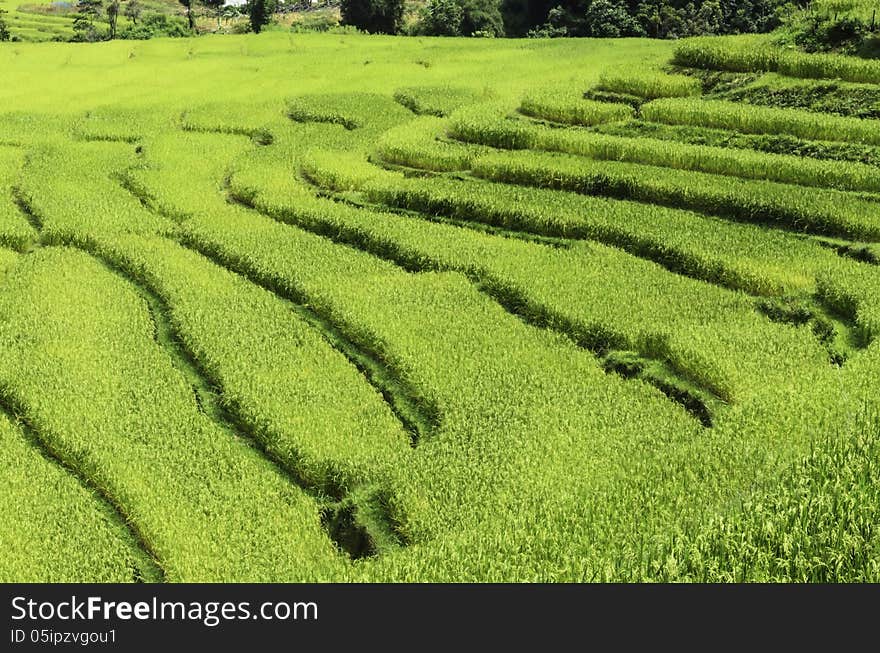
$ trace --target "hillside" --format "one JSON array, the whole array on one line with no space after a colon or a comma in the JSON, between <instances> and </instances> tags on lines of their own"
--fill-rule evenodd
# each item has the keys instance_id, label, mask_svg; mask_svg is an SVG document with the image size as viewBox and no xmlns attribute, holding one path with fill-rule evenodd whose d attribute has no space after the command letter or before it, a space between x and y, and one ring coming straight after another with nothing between
<instances>
[{"instance_id":1,"label":"hillside","mask_svg":"<svg viewBox=\"0 0 880 653\"><path fill-rule=\"evenodd\" d=\"M65 41L73 36L73 17L76 12L75 2L37 0L37 2L26 2L22 0L0 0L0 8L8 12L5 16L13 41L30 42ZM143 12L183 16L183 9L179 3L174 0L137 0ZM120 15L119 24L121 30L131 24L131 20ZM107 25L105 21L101 25L102 29L107 29Z\"/></svg>"},{"instance_id":2,"label":"hillside","mask_svg":"<svg viewBox=\"0 0 880 653\"><path fill-rule=\"evenodd\" d=\"M0 580L224 582L425 581L487 582L684 581L879 582L880 286L880 62L776 48L768 36L659 40L418 38L271 32L263 34L91 44L0 44L0 463Z\"/></svg>"}]
</instances>

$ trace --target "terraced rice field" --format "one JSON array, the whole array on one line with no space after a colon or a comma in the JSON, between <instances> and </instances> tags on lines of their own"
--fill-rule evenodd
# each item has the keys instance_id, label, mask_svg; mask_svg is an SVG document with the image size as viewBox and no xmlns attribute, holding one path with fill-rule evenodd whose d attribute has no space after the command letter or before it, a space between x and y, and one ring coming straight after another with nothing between
<instances>
[{"instance_id":1,"label":"terraced rice field","mask_svg":"<svg viewBox=\"0 0 880 653\"><path fill-rule=\"evenodd\" d=\"M46 11L41 13L38 9L51 4L48 0L40 0L30 3L26 3L21 0L0 0L0 10L4 10L8 13L3 14L12 37L22 42L43 42L57 40L67 40L73 36L73 20L71 14L73 10L67 7L67 15Z\"/></svg>"},{"instance_id":2,"label":"terraced rice field","mask_svg":"<svg viewBox=\"0 0 880 653\"><path fill-rule=\"evenodd\" d=\"M866 62L776 54L749 38L670 43L635 40L483 41L267 33L258 37L0 47L0 581L880 581L880 132L877 119L824 110L815 99L847 83L880 95L880 75ZM804 88L807 101L768 108L766 89Z\"/></svg>"}]
</instances>

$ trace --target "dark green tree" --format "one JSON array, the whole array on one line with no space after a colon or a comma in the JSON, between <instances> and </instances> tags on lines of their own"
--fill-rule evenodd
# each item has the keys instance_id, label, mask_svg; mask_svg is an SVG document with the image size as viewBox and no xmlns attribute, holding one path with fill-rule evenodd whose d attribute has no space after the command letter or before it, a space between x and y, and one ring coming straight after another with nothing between
<instances>
[{"instance_id":1,"label":"dark green tree","mask_svg":"<svg viewBox=\"0 0 880 653\"><path fill-rule=\"evenodd\" d=\"M459 0L463 13L461 29L463 35L468 36L476 34L492 36L504 36L504 24L499 0Z\"/></svg>"},{"instance_id":2,"label":"dark green tree","mask_svg":"<svg viewBox=\"0 0 880 653\"><path fill-rule=\"evenodd\" d=\"M402 24L404 11L404 0L342 0L340 8L343 25L351 25L365 32L374 33L394 34L398 33Z\"/></svg>"},{"instance_id":3,"label":"dark green tree","mask_svg":"<svg viewBox=\"0 0 880 653\"><path fill-rule=\"evenodd\" d=\"M430 36L458 36L462 34L462 28L463 11L457 0L430 0L422 11L421 21L419 27L419 33Z\"/></svg>"},{"instance_id":4,"label":"dark green tree","mask_svg":"<svg viewBox=\"0 0 880 653\"><path fill-rule=\"evenodd\" d=\"M138 0L130 0L125 4L124 15L132 21L132 23L136 25L141 15L143 8Z\"/></svg>"},{"instance_id":5,"label":"dark green tree","mask_svg":"<svg viewBox=\"0 0 880 653\"><path fill-rule=\"evenodd\" d=\"M779 26L784 18L795 10L808 4L808 0L500 0L506 35L520 36L530 33L537 36L627 36L645 35L656 38L675 38L703 34L726 34L770 31Z\"/></svg>"},{"instance_id":6,"label":"dark green tree","mask_svg":"<svg viewBox=\"0 0 880 653\"><path fill-rule=\"evenodd\" d=\"M559 4L559 0L501 0L501 13L503 18L505 34L509 36L526 36L528 32L548 22L548 13Z\"/></svg>"},{"instance_id":7,"label":"dark green tree","mask_svg":"<svg viewBox=\"0 0 880 653\"><path fill-rule=\"evenodd\" d=\"M614 38L624 36L633 36L642 35L642 30L636 21L627 11L624 5L607 0L593 0L587 6L583 16L582 31L584 36Z\"/></svg>"},{"instance_id":8,"label":"dark green tree","mask_svg":"<svg viewBox=\"0 0 880 653\"><path fill-rule=\"evenodd\" d=\"M120 0L108 0L108 3L105 9L108 21L110 27L109 32L109 37L111 40L116 38L117 32L118 17L120 10Z\"/></svg>"},{"instance_id":9,"label":"dark green tree","mask_svg":"<svg viewBox=\"0 0 880 653\"><path fill-rule=\"evenodd\" d=\"M224 8L225 0L202 0L202 3L216 16L218 31L221 27L221 21L222 13Z\"/></svg>"},{"instance_id":10,"label":"dark green tree","mask_svg":"<svg viewBox=\"0 0 880 653\"><path fill-rule=\"evenodd\" d=\"M102 36L95 25L95 22L99 20L103 12L103 7L102 0L79 0L76 5L77 12L74 16L73 26L74 32L73 40L78 41L91 42L102 40Z\"/></svg>"},{"instance_id":11,"label":"dark green tree","mask_svg":"<svg viewBox=\"0 0 880 653\"><path fill-rule=\"evenodd\" d=\"M194 0L178 0L179 4L181 4L186 10L186 14L190 31L195 31L195 17L193 12L194 6Z\"/></svg>"},{"instance_id":12,"label":"dark green tree","mask_svg":"<svg viewBox=\"0 0 880 653\"><path fill-rule=\"evenodd\" d=\"M11 34L4 16L7 12L6 10L0 9L0 42L10 41L11 37Z\"/></svg>"},{"instance_id":13,"label":"dark green tree","mask_svg":"<svg viewBox=\"0 0 880 653\"><path fill-rule=\"evenodd\" d=\"M724 16L720 4L717 0L711 0L703 3L697 12L695 21L693 26L691 32L695 34L717 34L723 31Z\"/></svg>"},{"instance_id":14,"label":"dark green tree","mask_svg":"<svg viewBox=\"0 0 880 653\"><path fill-rule=\"evenodd\" d=\"M242 13L238 7L232 5L224 6L221 14L223 18L228 25L230 21L242 15Z\"/></svg>"},{"instance_id":15,"label":"dark green tree","mask_svg":"<svg viewBox=\"0 0 880 653\"><path fill-rule=\"evenodd\" d=\"M120 38L141 40L157 37L184 37L193 36L185 18L168 14L146 11L139 17L137 25L131 25L120 31Z\"/></svg>"},{"instance_id":16,"label":"dark green tree","mask_svg":"<svg viewBox=\"0 0 880 653\"><path fill-rule=\"evenodd\" d=\"M260 33L263 27L270 22L274 9L274 3L270 0L249 0L247 7L247 12L250 20L251 28L255 33Z\"/></svg>"}]
</instances>

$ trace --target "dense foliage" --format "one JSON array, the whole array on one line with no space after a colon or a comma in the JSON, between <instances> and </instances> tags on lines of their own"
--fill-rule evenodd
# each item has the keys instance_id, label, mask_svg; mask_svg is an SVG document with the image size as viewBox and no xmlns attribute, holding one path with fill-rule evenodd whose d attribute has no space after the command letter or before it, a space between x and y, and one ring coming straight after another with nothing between
<instances>
[{"instance_id":1,"label":"dense foliage","mask_svg":"<svg viewBox=\"0 0 880 653\"><path fill-rule=\"evenodd\" d=\"M143 40L155 37L186 37L192 34L184 18L155 12L146 12L139 15L138 20L120 32L120 38L127 39Z\"/></svg>"},{"instance_id":2,"label":"dense foliage","mask_svg":"<svg viewBox=\"0 0 880 653\"><path fill-rule=\"evenodd\" d=\"M782 0L665 0L661 2L649 0L530 0L501 0L507 34L513 36L531 34L537 36L593 36L606 37L629 36L648 36L656 38L673 38L704 34L721 34L768 31L778 26L791 4Z\"/></svg>"},{"instance_id":3,"label":"dense foliage","mask_svg":"<svg viewBox=\"0 0 880 653\"><path fill-rule=\"evenodd\" d=\"M343 0L340 4L341 18L341 24L353 26L360 30L370 33L397 34L401 27L404 14L404 0Z\"/></svg>"},{"instance_id":4,"label":"dense foliage","mask_svg":"<svg viewBox=\"0 0 880 653\"><path fill-rule=\"evenodd\" d=\"M8 13L6 10L0 9L0 41L10 41L11 36L8 25L4 17L4 15Z\"/></svg>"},{"instance_id":5,"label":"dense foliage","mask_svg":"<svg viewBox=\"0 0 880 653\"><path fill-rule=\"evenodd\" d=\"M794 11L794 4L786 0L749 0L745 2L728 0L668 1L632 0L430 0L423 11L417 32L430 35L469 35L489 32L493 35L548 37L609 37L646 36L656 38L677 38L697 35L766 32L778 27Z\"/></svg>"},{"instance_id":6,"label":"dense foliage","mask_svg":"<svg viewBox=\"0 0 880 653\"><path fill-rule=\"evenodd\" d=\"M177 35L177 26L171 27L154 18L147 29L139 25L142 12L176 18L185 17L189 33L261 31L272 22L288 24L293 32L326 31L342 23L350 29L373 33L438 36L517 37L642 37L673 39L692 36L768 32L782 26L777 40L809 52L831 51L872 56L876 47L877 15L864 11L864 2L843 3L796 0L603 0L429 0L423 4L408 4L402 0L323 0L314 4L290 0L251 0L242 7L224 6L223 0L155 0L79 0L76 13L65 3L52 3L52 13L39 12L32 4L18 10L28 12L14 20L5 38L19 38L19 20L26 30L35 25L54 40L74 40L83 41ZM5 37L0 26L0 41Z\"/></svg>"},{"instance_id":7,"label":"dense foliage","mask_svg":"<svg viewBox=\"0 0 880 653\"><path fill-rule=\"evenodd\" d=\"M793 45L807 52L832 52L876 58L880 55L880 25L877 14L880 5L869 0L850 0L846 1L818 0L810 5L810 10L792 14L779 36L779 43Z\"/></svg>"},{"instance_id":8,"label":"dense foliage","mask_svg":"<svg viewBox=\"0 0 880 653\"><path fill-rule=\"evenodd\" d=\"M257 34L270 22L274 8L274 0L249 0L247 4L247 11L251 29Z\"/></svg>"},{"instance_id":9,"label":"dense foliage","mask_svg":"<svg viewBox=\"0 0 880 653\"><path fill-rule=\"evenodd\" d=\"M423 8L416 31L425 35L440 36L456 36L461 35L462 23L464 13L462 7L457 0L430 0Z\"/></svg>"}]
</instances>

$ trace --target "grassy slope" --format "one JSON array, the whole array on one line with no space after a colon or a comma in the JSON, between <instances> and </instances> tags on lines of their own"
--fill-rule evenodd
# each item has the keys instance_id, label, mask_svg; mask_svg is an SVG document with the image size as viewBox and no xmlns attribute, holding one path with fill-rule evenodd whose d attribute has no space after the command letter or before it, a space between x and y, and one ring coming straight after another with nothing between
<instances>
[{"instance_id":1,"label":"grassy slope","mask_svg":"<svg viewBox=\"0 0 880 653\"><path fill-rule=\"evenodd\" d=\"M610 41L490 41L474 39L405 39L377 36L266 33L261 35L228 36L181 40L159 39L146 42L113 42L86 46L40 45L24 47L0 46L0 106L12 111L79 112L108 104L186 108L211 101L225 103L259 99L278 106L289 95L327 90L327 79L332 79L334 92L371 91L390 95L399 85L458 84L468 78L515 105L522 88L541 82L576 80L588 85L610 61L642 66L660 64L671 55L673 43L632 40Z\"/></svg>"},{"instance_id":2,"label":"grassy slope","mask_svg":"<svg viewBox=\"0 0 880 653\"><path fill-rule=\"evenodd\" d=\"M228 130L267 126L279 138L273 147L254 148L253 164L264 154L265 176L292 177L295 157L311 144L367 152L386 125L350 133L335 125L292 125L282 117L286 98L300 94L370 92L387 98L400 86L466 85L514 110L523 91L546 84L590 86L609 63L633 68L659 65L670 58L672 43L642 41L495 41L269 33L257 36L105 43L88 46L52 44L0 47L0 104L8 111L43 116L32 125L0 115L0 139L37 140L44 125L81 136L141 139L147 161L157 151L157 171L168 161L171 174L151 190L170 192L163 209L188 213L190 240L233 260L235 252L253 256L244 272L282 287L300 284L364 338L373 337L389 363L411 371L413 386L444 409L452 425L417 449L417 461L398 483L400 505L416 544L360 567L366 578L515 579L631 578L647 572L637 536L652 547L669 524L678 524L733 488L759 488L777 481L773 473L805 452L810 427L833 422L843 388L857 389L856 379L866 379L865 397L875 354L839 377L832 367L812 366L824 385L812 392L809 375L791 374L792 382L754 392L772 395L734 408L719 428L694 435L695 423L675 416L683 424L665 430L659 417L665 399L603 377L592 359L522 325L455 274L417 275L391 270L374 279L374 298L363 294L363 278L342 285L330 276L331 260L347 270L349 261L372 260L244 211L220 210L226 197L212 194L235 163L238 176L258 167L176 133L175 143L196 153L196 165L181 166L153 135L170 130L183 113L187 125ZM596 387L593 403L565 389L574 361ZM588 416L614 423L630 420L651 426L635 438L629 429L583 427ZM767 329L808 345L825 357L808 332L767 324ZM79 157L102 148L65 143L57 153ZM493 402L480 403L485 392L472 391L489 377ZM677 572L666 567L669 578L700 577L700 569ZM685 282L670 273L651 268L657 280ZM501 425L477 437L469 429L492 422ZM311 244L333 255L306 258ZM52 162L49 150L28 163L31 173L42 159ZM222 144L227 137L209 134L202 141ZM461 480L447 492L442 476ZM39 176L48 186L58 185L45 170ZM546 416L536 413L544 405L534 398L548 397ZM194 170L200 160L211 161L215 168ZM46 164L60 176L67 163ZM485 408L485 419L457 417L476 414ZM628 538L624 544L611 540L618 532ZM393 122L387 109L372 111ZM482 366L471 348L488 359ZM762 421L768 412L779 415L769 422ZM71 222L71 230L92 228ZM639 419L649 408L658 414ZM560 547L559 536L572 538Z\"/></svg>"},{"instance_id":3,"label":"grassy slope","mask_svg":"<svg viewBox=\"0 0 880 653\"><path fill-rule=\"evenodd\" d=\"M20 0L0 0L0 8L9 12L6 16L12 37L16 37L24 42L47 42L55 39L68 40L73 34L73 15L75 11L75 0L69 0L71 7L65 11L44 9L44 6L52 5L52 0L34 0L27 2ZM176 0L145 0L140 2L144 13L182 14L182 8ZM130 24L130 20L121 14L118 23L118 29L122 30ZM102 22L101 29L108 29L107 22Z\"/></svg>"}]
</instances>

